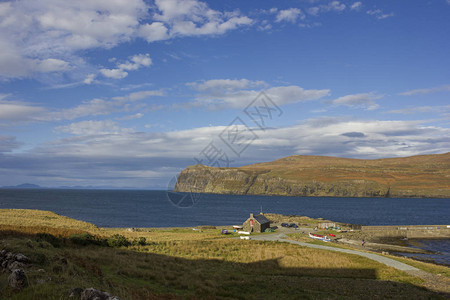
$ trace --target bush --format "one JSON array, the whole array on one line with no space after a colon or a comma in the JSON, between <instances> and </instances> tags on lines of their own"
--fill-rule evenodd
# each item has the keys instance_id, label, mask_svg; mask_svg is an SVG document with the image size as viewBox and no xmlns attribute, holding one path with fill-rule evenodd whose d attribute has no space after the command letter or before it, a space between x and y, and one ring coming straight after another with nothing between
<instances>
[{"instance_id":1,"label":"bush","mask_svg":"<svg viewBox=\"0 0 450 300\"><path fill-rule=\"evenodd\" d=\"M144 246L148 243L146 243L146 238L144 237L141 237L134 239L132 243L132 245L137 246Z\"/></svg>"},{"instance_id":2,"label":"bush","mask_svg":"<svg viewBox=\"0 0 450 300\"><path fill-rule=\"evenodd\" d=\"M53 235L46 233L37 233L36 235L36 239L39 243L40 242L44 241L50 244L54 247L60 247L61 243L60 244L60 239Z\"/></svg>"},{"instance_id":3,"label":"bush","mask_svg":"<svg viewBox=\"0 0 450 300\"><path fill-rule=\"evenodd\" d=\"M117 234L115 234L107 239L107 244L111 247L120 247L124 246L127 247L132 244L127 240L127 239L125 236Z\"/></svg>"},{"instance_id":4,"label":"bush","mask_svg":"<svg viewBox=\"0 0 450 300\"><path fill-rule=\"evenodd\" d=\"M69 237L69 240L75 244L84 246L91 245L105 245L106 241L103 239L94 236L88 233L85 233L81 234L74 234Z\"/></svg>"}]
</instances>

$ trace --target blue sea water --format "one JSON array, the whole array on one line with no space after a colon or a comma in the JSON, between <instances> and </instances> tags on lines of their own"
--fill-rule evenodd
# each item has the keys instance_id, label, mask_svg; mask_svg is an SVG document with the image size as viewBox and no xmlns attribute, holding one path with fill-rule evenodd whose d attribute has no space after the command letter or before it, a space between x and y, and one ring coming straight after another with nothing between
<instances>
[{"instance_id":1,"label":"blue sea water","mask_svg":"<svg viewBox=\"0 0 450 300\"><path fill-rule=\"evenodd\" d=\"M429 254L405 253L399 253L399 254L417 259L426 261L431 260L439 264L443 264L449 266L450 266L450 239L418 239L416 240L411 240L408 242L409 246L426 250L433 251L437 253Z\"/></svg>"},{"instance_id":2,"label":"blue sea water","mask_svg":"<svg viewBox=\"0 0 450 300\"><path fill-rule=\"evenodd\" d=\"M258 213L262 208L264 212L277 213L289 215L302 215L316 218L320 217L339 222L351 223L365 225L422 225L445 224L450 223L450 199L415 199L393 198L353 198L317 197L250 196L205 194L195 194L195 205L182 208L175 205L169 198L166 191L104 190L23 189L0 189L0 208L15 208L49 210L65 216L89 222L101 227L164 227L210 225L228 225L242 223L251 212Z\"/></svg>"}]
</instances>

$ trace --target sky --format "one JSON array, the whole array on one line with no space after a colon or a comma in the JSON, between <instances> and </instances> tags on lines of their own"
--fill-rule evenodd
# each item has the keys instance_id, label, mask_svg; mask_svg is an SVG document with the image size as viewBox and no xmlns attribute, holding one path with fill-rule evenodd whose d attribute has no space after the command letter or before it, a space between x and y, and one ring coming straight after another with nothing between
<instances>
[{"instance_id":1,"label":"sky","mask_svg":"<svg viewBox=\"0 0 450 300\"><path fill-rule=\"evenodd\" d=\"M272 1L126 0L18 0L0 2L0 186L30 183L48 187L81 186L147 189L164 189L185 166L201 163L212 166L232 167L273 160L290 155L320 155L367 159L443 153L450 150L450 0L348 1L304 0Z\"/></svg>"}]
</instances>

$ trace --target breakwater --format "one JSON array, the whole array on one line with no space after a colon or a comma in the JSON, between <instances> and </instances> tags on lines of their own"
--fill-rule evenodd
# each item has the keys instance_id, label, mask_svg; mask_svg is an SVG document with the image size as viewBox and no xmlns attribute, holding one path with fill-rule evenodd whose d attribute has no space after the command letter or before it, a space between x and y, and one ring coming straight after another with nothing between
<instances>
[{"instance_id":1,"label":"breakwater","mask_svg":"<svg viewBox=\"0 0 450 300\"><path fill-rule=\"evenodd\" d=\"M413 238L417 239L428 238L450 238L450 225L406 225L404 226L361 226L361 232L369 233L373 236L384 237L392 237Z\"/></svg>"}]
</instances>

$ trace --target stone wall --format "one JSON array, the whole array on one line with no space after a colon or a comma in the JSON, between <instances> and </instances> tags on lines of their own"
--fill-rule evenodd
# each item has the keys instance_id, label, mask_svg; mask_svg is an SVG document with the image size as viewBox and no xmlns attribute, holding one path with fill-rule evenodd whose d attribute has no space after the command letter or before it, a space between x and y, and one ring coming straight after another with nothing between
<instances>
[{"instance_id":1,"label":"stone wall","mask_svg":"<svg viewBox=\"0 0 450 300\"><path fill-rule=\"evenodd\" d=\"M362 226L361 228L362 232L366 232L376 236L385 237L395 237L418 238L450 238L450 225L406 225L404 226Z\"/></svg>"}]
</instances>

